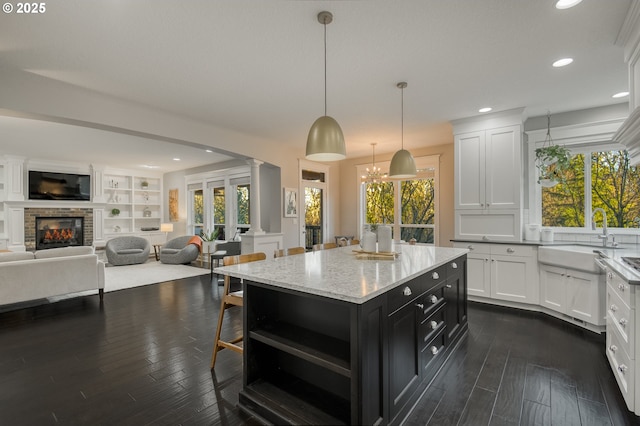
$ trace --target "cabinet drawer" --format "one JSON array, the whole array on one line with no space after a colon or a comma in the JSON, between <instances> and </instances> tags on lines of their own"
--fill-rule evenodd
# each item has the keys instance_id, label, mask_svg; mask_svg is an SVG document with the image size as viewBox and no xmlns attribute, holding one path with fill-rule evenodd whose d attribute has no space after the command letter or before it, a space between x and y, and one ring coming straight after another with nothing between
<instances>
[{"instance_id":1,"label":"cabinet drawer","mask_svg":"<svg viewBox=\"0 0 640 426\"><path fill-rule=\"evenodd\" d=\"M421 321L427 318L432 315L435 311L444 305L445 301L445 287L446 281L441 281L440 283L426 292L421 296L417 302L419 307L422 309Z\"/></svg>"},{"instance_id":2,"label":"cabinet drawer","mask_svg":"<svg viewBox=\"0 0 640 426\"><path fill-rule=\"evenodd\" d=\"M435 374L444 361L445 360L446 330L446 326L441 328L439 333L438 333L425 345L420 354L420 364L422 367L423 380L428 382Z\"/></svg>"},{"instance_id":3,"label":"cabinet drawer","mask_svg":"<svg viewBox=\"0 0 640 426\"><path fill-rule=\"evenodd\" d=\"M527 257L534 256L536 252L536 248L532 246L525 245L509 244L493 244L491 247L491 254L505 255L510 256L522 256Z\"/></svg>"},{"instance_id":4,"label":"cabinet drawer","mask_svg":"<svg viewBox=\"0 0 640 426\"><path fill-rule=\"evenodd\" d=\"M424 286L425 291L429 291L442 282L447 279L447 263L437 268L432 271L428 272L423 276L425 281L425 288Z\"/></svg>"},{"instance_id":5,"label":"cabinet drawer","mask_svg":"<svg viewBox=\"0 0 640 426\"><path fill-rule=\"evenodd\" d=\"M635 359L635 333L633 330L635 322L635 310L630 309L624 302L620 296L612 286L606 285L607 293L606 301L607 315L607 334L612 333L615 329L619 336L620 342L624 347L625 351L630 355L631 359Z\"/></svg>"},{"instance_id":6,"label":"cabinet drawer","mask_svg":"<svg viewBox=\"0 0 640 426\"><path fill-rule=\"evenodd\" d=\"M401 285L391 290L387 293L387 298L389 313L390 314L406 304L416 299L423 291L423 285L421 285L421 277L419 277Z\"/></svg>"},{"instance_id":7,"label":"cabinet drawer","mask_svg":"<svg viewBox=\"0 0 640 426\"><path fill-rule=\"evenodd\" d=\"M423 352L429 342L431 342L436 335L440 333L445 326L445 314L444 305L440 305L439 309L431 314L428 318L421 323L419 333L421 341L420 347Z\"/></svg>"},{"instance_id":8,"label":"cabinet drawer","mask_svg":"<svg viewBox=\"0 0 640 426\"><path fill-rule=\"evenodd\" d=\"M470 250L470 254L476 253L479 254L487 254L487 255L491 253L490 245L488 244L474 243L470 243L456 242L453 244L454 248L462 248Z\"/></svg>"},{"instance_id":9,"label":"cabinet drawer","mask_svg":"<svg viewBox=\"0 0 640 426\"><path fill-rule=\"evenodd\" d=\"M634 287L628 284L626 280L625 280L615 273L610 270L606 272L606 281L608 286L620 297L627 307L635 309L636 308L631 306L632 294Z\"/></svg>"},{"instance_id":10,"label":"cabinet drawer","mask_svg":"<svg viewBox=\"0 0 640 426\"><path fill-rule=\"evenodd\" d=\"M623 343L619 340L619 336L615 330L606 334L606 354L615 377L621 392L629 409L633 409L635 393L635 367L623 347ZM607 330L610 330L613 326L610 318L607 318Z\"/></svg>"},{"instance_id":11,"label":"cabinet drawer","mask_svg":"<svg viewBox=\"0 0 640 426\"><path fill-rule=\"evenodd\" d=\"M464 259L462 258L458 258L453 261L447 263L447 277L453 276L455 274L462 272L462 271L464 267Z\"/></svg>"}]
</instances>

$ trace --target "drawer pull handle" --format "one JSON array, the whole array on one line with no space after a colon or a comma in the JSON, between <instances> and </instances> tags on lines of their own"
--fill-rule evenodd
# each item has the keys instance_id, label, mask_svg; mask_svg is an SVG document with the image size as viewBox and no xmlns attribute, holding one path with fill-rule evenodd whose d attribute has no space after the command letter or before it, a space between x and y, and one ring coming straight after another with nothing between
<instances>
[{"instance_id":1,"label":"drawer pull handle","mask_svg":"<svg viewBox=\"0 0 640 426\"><path fill-rule=\"evenodd\" d=\"M615 353L617 350L618 349L617 346L616 346L612 344L609 348L611 352Z\"/></svg>"},{"instance_id":2,"label":"drawer pull handle","mask_svg":"<svg viewBox=\"0 0 640 426\"><path fill-rule=\"evenodd\" d=\"M412 295L412 291L411 291L410 287L406 286L403 290L403 294L404 296L408 296Z\"/></svg>"},{"instance_id":3,"label":"drawer pull handle","mask_svg":"<svg viewBox=\"0 0 640 426\"><path fill-rule=\"evenodd\" d=\"M620 283L618 286L619 290L622 292L626 291L625 290L625 288L624 284Z\"/></svg>"},{"instance_id":4,"label":"drawer pull handle","mask_svg":"<svg viewBox=\"0 0 640 426\"><path fill-rule=\"evenodd\" d=\"M434 355L438 354L439 351L437 347L436 346L432 346L430 349L431 353Z\"/></svg>"},{"instance_id":5,"label":"drawer pull handle","mask_svg":"<svg viewBox=\"0 0 640 426\"><path fill-rule=\"evenodd\" d=\"M451 267L452 265L452 269L457 269L458 267L457 263L456 262L452 262Z\"/></svg>"},{"instance_id":6,"label":"drawer pull handle","mask_svg":"<svg viewBox=\"0 0 640 426\"><path fill-rule=\"evenodd\" d=\"M433 304L437 304L438 302L438 298L434 295L430 295L429 297L429 301Z\"/></svg>"},{"instance_id":7,"label":"drawer pull handle","mask_svg":"<svg viewBox=\"0 0 640 426\"><path fill-rule=\"evenodd\" d=\"M507 251L507 253L514 253L515 251L514 249L510 248L508 248Z\"/></svg>"},{"instance_id":8,"label":"drawer pull handle","mask_svg":"<svg viewBox=\"0 0 640 426\"><path fill-rule=\"evenodd\" d=\"M619 324L624 327L626 326L628 321L625 319L623 318L619 320Z\"/></svg>"},{"instance_id":9,"label":"drawer pull handle","mask_svg":"<svg viewBox=\"0 0 640 426\"><path fill-rule=\"evenodd\" d=\"M439 274L437 272L433 272L432 277L432 279L439 279Z\"/></svg>"},{"instance_id":10,"label":"drawer pull handle","mask_svg":"<svg viewBox=\"0 0 640 426\"><path fill-rule=\"evenodd\" d=\"M622 364L618 367L618 369L621 373L625 373L628 369L628 367L626 365Z\"/></svg>"},{"instance_id":11,"label":"drawer pull handle","mask_svg":"<svg viewBox=\"0 0 640 426\"><path fill-rule=\"evenodd\" d=\"M430 321L429 326L430 324L431 329L434 330L438 327L438 323L435 321Z\"/></svg>"},{"instance_id":12,"label":"drawer pull handle","mask_svg":"<svg viewBox=\"0 0 640 426\"><path fill-rule=\"evenodd\" d=\"M611 304L610 309L612 312L616 312L618 309L618 308L615 304Z\"/></svg>"},{"instance_id":13,"label":"drawer pull handle","mask_svg":"<svg viewBox=\"0 0 640 426\"><path fill-rule=\"evenodd\" d=\"M452 288L452 285L450 284L446 284L445 287L448 288Z\"/></svg>"},{"instance_id":14,"label":"drawer pull handle","mask_svg":"<svg viewBox=\"0 0 640 426\"><path fill-rule=\"evenodd\" d=\"M467 247L470 251L474 250L474 246L472 245L468 245L468 247Z\"/></svg>"},{"instance_id":15,"label":"drawer pull handle","mask_svg":"<svg viewBox=\"0 0 640 426\"><path fill-rule=\"evenodd\" d=\"M420 303L417 303L416 306L421 309L424 309L424 304Z\"/></svg>"},{"instance_id":16,"label":"drawer pull handle","mask_svg":"<svg viewBox=\"0 0 640 426\"><path fill-rule=\"evenodd\" d=\"M611 280L612 278L613 280L613 273L611 272L607 272L607 279Z\"/></svg>"}]
</instances>

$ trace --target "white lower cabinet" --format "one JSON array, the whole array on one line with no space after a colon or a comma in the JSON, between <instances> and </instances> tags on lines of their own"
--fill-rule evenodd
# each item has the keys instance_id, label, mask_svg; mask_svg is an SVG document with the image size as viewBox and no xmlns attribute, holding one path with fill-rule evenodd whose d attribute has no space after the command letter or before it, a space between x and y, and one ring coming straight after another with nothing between
<instances>
[{"instance_id":1,"label":"white lower cabinet","mask_svg":"<svg viewBox=\"0 0 640 426\"><path fill-rule=\"evenodd\" d=\"M636 415L640 415L640 393L636 388L640 380L640 372L636 363L640 340L636 336L638 328L638 319L635 312L639 301L635 285L631 285L608 267L606 273L606 355L623 397L630 411L633 411Z\"/></svg>"},{"instance_id":2,"label":"white lower cabinet","mask_svg":"<svg viewBox=\"0 0 640 426\"><path fill-rule=\"evenodd\" d=\"M540 264L540 305L578 320L590 323L597 326L601 326L605 324L604 314L605 294L604 276L600 274L595 274L547 265Z\"/></svg>"},{"instance_id":3,"label":"white lower cabinet","mask_svg":"<svg viewBox=\"0 0 640 426\"><path fill-rule=\"evenodd\" d=\"M468 272L468 293L471 298L478 297L495 299L528 304L538 304L539 298L537 256L537 248L533 246L523 245L471 243L454 243L454 247L469 249L467 264Z\"/></svg>"}]
</instances>

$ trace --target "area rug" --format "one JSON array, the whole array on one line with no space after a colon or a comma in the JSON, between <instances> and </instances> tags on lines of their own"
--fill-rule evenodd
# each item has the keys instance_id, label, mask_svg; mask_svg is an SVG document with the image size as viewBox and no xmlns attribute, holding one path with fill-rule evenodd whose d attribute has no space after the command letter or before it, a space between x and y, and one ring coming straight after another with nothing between
<instances>
[{"instance_id":1,"label":"area rug","mask_svg":"<svg viewBox=\"0 0 640 426\"><path fill-rule=\"evenodd\" d=\"M208 269L185 265L170 265L152 260L143 264L120 266L109 266L105 268L105 292L113 291L157 283L190 277L202 275L211 273Z\"/></svg>"}]
</instances>

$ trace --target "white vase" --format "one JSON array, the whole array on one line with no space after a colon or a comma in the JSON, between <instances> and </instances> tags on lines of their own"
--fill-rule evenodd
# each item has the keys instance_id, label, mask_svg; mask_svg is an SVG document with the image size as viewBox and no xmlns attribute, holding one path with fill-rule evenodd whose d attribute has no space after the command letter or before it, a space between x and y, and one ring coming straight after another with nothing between
<instances>
[{"instance_id":1,"label":"white vase","mask_svg":"<svg viewBox=\"0 0 640 426\"><path fill-rule=\"evenodd\" d=\"M382 225L378 227L378 251L381 252L387 252L387 253L392 251L392 235L391 237L392 232L391 227L387 225Z\"/></svg>"},{"instance_id":2,"label":"white vase","mask_svg":"<svg viewBox=\"0 0 640 426\"><path fill-rule=\"evenodd\" d=\"M373 232L369 231L364 231L362 235L361 242L361 246L364 251L369 252L376 252L376 236Z\"/></svg>"}]
</instances>

